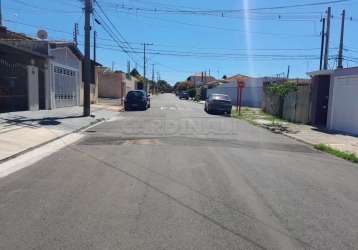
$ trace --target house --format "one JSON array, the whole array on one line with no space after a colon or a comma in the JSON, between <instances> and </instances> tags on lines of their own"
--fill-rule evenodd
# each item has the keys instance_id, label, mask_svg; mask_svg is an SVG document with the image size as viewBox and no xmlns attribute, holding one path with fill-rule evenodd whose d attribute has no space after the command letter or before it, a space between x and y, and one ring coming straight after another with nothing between
<instances>
[{"instance_id":1,"label":"house","mask_svg":"<svg viewBox=\"0 0 358 250\"><path fill-rule=\"evenodd\" d=\"M352 134L358 134L358 103L356 95L358 88L358 67L332 70L324 70L307 73L312 77L312 92L311 119L313 124L319 126L323 126L331 130Z\"/></svg>"},{"instance_id":2,"label":"house","mask_svg":"<svg viewBox=\"0 0 358 250\"><path fill-rule=\"evenodd\" d=\"M21 48L5 43L0 40L0 112L6 112L43 109L45 108L45 73L47 70L47 64L48 56L37 52Z\"/></svg>"},{"instance_id":3,"label":"house","mask_svg":"<svg viewBox=\"0 0 358 250\"><path fill-rule=\"evenodd\" d=\"M354 68L337 69L331 76L331 81L329 95L328 111L327 122L327 127L332 130L342 131L348 133L358 135L358 100L357 96L358 92L358 67L352 67Z\"/></svg>"},{"instance_id":4,"label":"house","mask_svg":"<svg viewBox=\"0 0 358 250\"><path fill-rule=\"evenodd\" d=\"M195 87L199 87L208 82L210 82L216 80L215 78L209 75L206 75L206 73L202 72L198 73L196 73L192 75L187 78L187 81Z\"/></svg>"},{"instance_id":5,"label":"house","mask_svg":"<svg viewBox=\"0 0 358 250\"><path fill-rule=\"evenodd\" d=\"M358 135L358 100L357 96L358 90L358 67L351 67L353 68L348 68L332 70L328 70L312 72L309 73L318 86L317 87L317 97L312 99L317 100L312 105L317 106L313 117L317 117L322 119L318 121L325 121L325 125L328 129L356 135Z\"/></svg>"},{"instance_id":6,"label":"house","mask_svg":"<svg viewBox=\"0 0 358 250\"><path fill-rule=\"evenodd\" d=\"M24 34L15 32L9 30L4 26L0 26L0 40L8 39L25 40L35 40L35 39L28 36Z\"/></svg>"},{"instance_id":7,"label":"house","mask_svg":"<svg viewBox=\"0 0 358 250\"><path fill-rule=\"evenodd\" d=\"M261 107L263 95L263 83L270 78L264 77L259 78L242 75L234 75L234 76L224 79L216 81L212 81L206 84L207 88L207 96L215 93L228 95L231 98L233 105L237 105L238 101L238 93L237 82L242 80L245 84L242 94L242 105L250 107Z\"/></svg>"},{"instance_id":8,"label":"house","mask_svg":"<svg viewBox=\"0 0 358 250\"><path fill-rule=\"evenodd\" d=\"M6 39L7 40L2 40L5 44L34 53L40 54L46 57L46 62L43 71L43 76L40 73L39 78L43 77L44 87L39 79L39 89L34 89L34 94L44 98L39 101L39 108L50 109L72 106L76 106L80 104L80 87L82 80L82 54L74 43L58 41L30 40Z\"/></svg>"}]
</instances>

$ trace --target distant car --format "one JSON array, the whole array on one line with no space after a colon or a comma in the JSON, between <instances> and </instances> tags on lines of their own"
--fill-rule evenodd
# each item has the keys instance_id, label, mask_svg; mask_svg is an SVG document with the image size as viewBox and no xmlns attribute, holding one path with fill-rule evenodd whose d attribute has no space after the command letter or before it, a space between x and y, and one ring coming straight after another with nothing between
<instances>
[{"instance_id":1,"label":"distant car","mask_svg":"<svg viewBox=\"0 0 358 250\"><path fill-rule=\"evenodd\" d=\"M150 95L146 95L148 94L144 91L142 90L134 90L128 92L126 97L124 101L124 107L126 111L131 110L141 109L142 110L148 110L146 109L150 108Z\"/></svg>"},{"instance_id":2,"label":"distant car","mask_svg":"<svg viewBox=\"0 0 358 250\"><path fill-rule=\"evenodd\" d=\"M187 91L183 91L179 93L179 99L184 99L188 100L189 98L189 93Z\"/></svg>"},{"instance_id":3,"label":"distant car","mask_svg":"<svg viewBox=\"0 0 358 250\"><path fill-rule=\"evenodd\" d=\"M232 108L232 103L230 98L228 95L220 94L211 94L205 102L205 111L210 114L213 113L222 113L231 114Z\"/></svg>"}]
</instances>

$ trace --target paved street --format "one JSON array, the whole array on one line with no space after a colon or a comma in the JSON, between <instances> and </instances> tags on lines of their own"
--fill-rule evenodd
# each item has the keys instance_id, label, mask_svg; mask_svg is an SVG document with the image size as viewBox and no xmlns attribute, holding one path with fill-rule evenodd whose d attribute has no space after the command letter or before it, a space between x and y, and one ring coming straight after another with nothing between
<instances>
[{"instance_id":1,"label":"paved street","mask_svg":"<svg viewBox=\"0 0 358 250\"><path fill-rule=\"evenodd\" d=\"M179 101L174 95L166 94L153 98L151 110L126 113L118 120L103 123L87 131L85 137L80 141L59 151L35 164L0 180L0 249L8 250L19 249L250 249L358 249L358 170L355 165L316 151L296 141L229 117L209 115L203 111L203 106L189 101Z\"/></svg>"}]
</instances>

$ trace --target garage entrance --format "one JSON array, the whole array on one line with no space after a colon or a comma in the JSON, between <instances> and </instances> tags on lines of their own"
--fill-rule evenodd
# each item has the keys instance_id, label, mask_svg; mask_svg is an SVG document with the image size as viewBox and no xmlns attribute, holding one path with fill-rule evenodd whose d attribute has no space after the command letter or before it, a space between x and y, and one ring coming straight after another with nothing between
<instances>
[{"instance_id":1,"label":"garage entrance","mask_svg":"<svg viewBox=\"0 0 358 250\"><path fill-rule=\"evenodd\" d=\"M357 104L358 82L358 76L342 76L338 77L335 77L334 80L332 92L330 113L329 128L335 130L342 131L354 134L358 134L358 108Z\"/></svg>"},{"instance_id":2,"label":"garage entrance","mask_svg":"<svg viewBox=\"0 0 358 250\"><path fill-rule=\"evenodd\" d=\"M55 96L55 102L56 108L75 106L77 105L77 79L78 71L73 69L65 68L58 65L54 66L54 74Z\"/></svg>"}]
</instances>

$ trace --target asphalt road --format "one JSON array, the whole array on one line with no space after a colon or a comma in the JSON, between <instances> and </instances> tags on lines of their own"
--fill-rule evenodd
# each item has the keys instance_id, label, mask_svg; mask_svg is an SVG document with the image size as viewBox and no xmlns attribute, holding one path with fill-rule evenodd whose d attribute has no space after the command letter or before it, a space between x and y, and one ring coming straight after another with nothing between
<instances>
[{"instance_id":1,"label":"asphalt road","mask_svg":"<svg viewBox=\"0 0 358 250\"><path fill-rule=\"evenodd\" d=\"M0 179L0 249L8 250L19 249L216 249L358 249L358 169L355 165L313 150L308 146L241 121L225 117L209 115L203 112L203 105L177 99L172 95L166 94L152 99L152 109L145 112L125 112L120 120L104 123L87 131L84 139L56 153L25 169Z\"/></svg>"}]
</instances>

